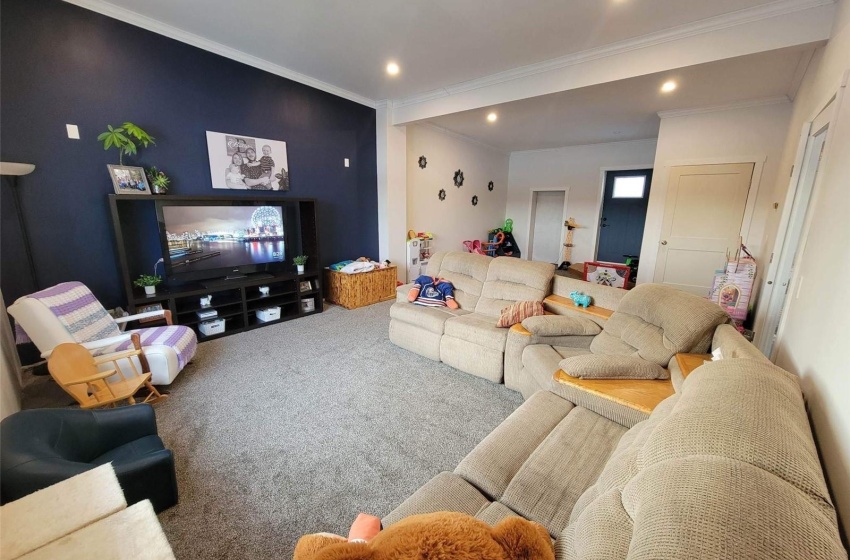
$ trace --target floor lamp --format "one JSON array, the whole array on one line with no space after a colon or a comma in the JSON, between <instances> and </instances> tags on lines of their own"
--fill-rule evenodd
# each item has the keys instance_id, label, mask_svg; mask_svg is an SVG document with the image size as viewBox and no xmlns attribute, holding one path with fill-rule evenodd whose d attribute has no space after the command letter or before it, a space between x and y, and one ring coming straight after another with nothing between
<instances>
[{"instance_id":1,"label":"floor lamp","mask_svg":"<svg viewBox=\"0 0 850 560\"><path fill-rule=\"evenodd\" d=\"M32 173L35 169L35 165L23 163L4 162L0 162L0 175L5 176L10 176L16 211L21 230L22 237L31 277L35 290L38 290L39 286L31 250L28 234L23 216L18 187L18 177Z\"/></svg>"}]
</instances>

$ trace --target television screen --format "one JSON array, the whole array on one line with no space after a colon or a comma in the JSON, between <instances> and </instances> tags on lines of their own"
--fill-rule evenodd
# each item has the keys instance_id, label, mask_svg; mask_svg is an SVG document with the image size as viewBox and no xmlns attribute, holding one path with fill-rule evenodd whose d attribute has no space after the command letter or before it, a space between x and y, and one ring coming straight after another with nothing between
<instances>
[{"instance_id":1,"label":"television screen","mask_svg":"<svg viewBox=\"0 0 850 560\"><path fill-rule=\"evenodd\" d=\"M168 251L165 260L169 275L207 271L213 269L237 268L245 266L284 262L286 258L286 245L283 208L278 205L201 205L197 206L163 205L161 211Z\"/></svg>"}]
</instances>

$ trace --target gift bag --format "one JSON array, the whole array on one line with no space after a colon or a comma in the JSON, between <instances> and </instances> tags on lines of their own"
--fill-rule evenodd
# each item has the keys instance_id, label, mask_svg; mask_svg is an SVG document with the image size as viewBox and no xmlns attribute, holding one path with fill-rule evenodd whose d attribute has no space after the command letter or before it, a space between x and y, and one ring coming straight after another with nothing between
<instances>
[{"instance_id":1,"label":"gift bag","mask_svg":"<svg viewBox=\"0 0 850 560\"><path fill-rule=\"evenodd\" d=\"M727 255L727 262L725 268L716 271L712 288L708 295L708 299L720 305L733 320L742 322L747 318L751 296L757 272L757 263L745 246L742 244L734 256Z\"/></svg>"}]
</instances>

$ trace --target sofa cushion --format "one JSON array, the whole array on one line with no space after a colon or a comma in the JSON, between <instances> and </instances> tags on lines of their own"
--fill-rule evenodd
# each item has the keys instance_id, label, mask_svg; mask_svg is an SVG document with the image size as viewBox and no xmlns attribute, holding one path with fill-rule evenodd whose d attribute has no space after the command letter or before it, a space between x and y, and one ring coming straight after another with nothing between
<instances>
[{"instance_id":1,"label":"sofa cushion","mask_svg":"<svg viewBox=\"0 0 850 560\"><path fill-rule=\"evenodd\" d=\"M495 318L477 313L471 313L453 318L446 322L444 334L497 351L504 351L508 330L497 327Z\"/></svg>"},{"instance_id":2,"label":"sofa cushion","mask_svg":"<svg viewBox=\"0 0 850 560\"><path fill-rule=\"evenodd\" d=\"M596 479L622 436L627 430L622 426L584 408L574 407L535 450L512 479L500 501L521 515L545 526L553 536L558 535L567 525L570 515L577 500Z\"/></svg>"},{"instance_id":3,"label":"sofa cushion","mask_svg":"<svg viewBox=\"0 0 850 560\"><path fill-rule=\"evenodd\" d=\"M446 321L451 318L469 314L469 312L461 309L453 310L449 308L439 308L422 306L407 302L395 302L390 309L390 318L414 325L433 333L438 334L443 334Z\"/></svg>"},{"instance_id":4,"label":"sofa cushion","mask_svg":"<svg viewBox=\"0 0 850 560\"><path fill-rule=\"evenodd\" d=\"M522 322L523 327L534 335L551 337L564 336L594 336L600 333L602 329L598 324L586 318L581 317L554 315L542 315L528 318Z\"/></svg>"},{"instance_id":5,"label":"sofa cushion","mask_svg":"<svg viewBox=\"0 0 850 560\"><path fill-rule=\"evenodd\" d=\"M475 308L476 312L494 317L498 317L502 309L518 301L541 301L549 293L554 272L554 265L546 263L527 261L509 257L497 257L491 261L487 273L486 280L482 286L481 295Z\"/></svg>"},{"instance_id":6,"label":"sofa cushion","mask_svg":"<svg viewBox=\"0 0 850 560\"><path fill-rule=\"evenodd\" d=\"M588 354L566 358L559 363L559 368L572 377L588 379L669 379L669 372L655 363L631 356Z\"/></svg>"},{"instance_id":7,"label":"sofa cushion","mask_svg":"<svg viewBox=\"0 0 850 560\"><path fill-rule=\"evenodd\" d=\"M731 359L703 365L683 382L682 393L663 401L646 421L634 426L621 440L598 479L577 502L569 524L556 545L563 558L713 557L724 555L747 558L846 558L838 535L836 514L826 487L808 422L800 388L795 377L763 360Z\"/></svg>"},{"instance_id":8,"label":"sofa cushion","mask_svg":"<svg viewBox=\"0 0 850 560\"><path fill-rule=\"evenodd\" d=\"M520 301L502 309L497 323L497 327L502 328L508 328L518 323L522 323L527 318L544 315L545 311L541 301Z\"/></svg>"},{"instance_id":9,"label":"sofa cushion","mask_svg":"<svg viewBox=\"0 0 850 560\"><path fill-rule=\"evenodd\" d=\"M464 458L454 472L471 483L492 499L500 498L510 482L536 448L567 415L573 408L573 404L547 391L540 391L534 394L483 440Z\"/></svg>"},{"instance_id":10,"label":"sofa cushion","mask_svg":"<svg viewBox=\"0 0 850 560\"><path fill-rule=\"evenodd\" d=\"M482 255L459 252L437 252L430 258L427 269L427 275L444 278L452 283L455 289L454 296L461 309L469 311L474 311L482 291L483 284L487 277L488 269L494 258Z\"/></svg>"},{"instance_id":11,"label":"sofa cushion","mask_svg":"<svg viewBox=\"0 0 850 560\"><path fill-rule=\"evenodd\" d=\"M500 502L492 502L478 512L475 517L492 526L494 526L504 519L511 517L521 517L521 516Z\"/></svg>"},{"instance_id":12,"label":"sofa cushion","mask_svg":"<svg viewBox=\"0 0 850 560\"><path fill-rule=\"evenodd\" d=\"M616 311L607 321L602 332L593 340L590 349L595 354L635 355L664 367L677 352L706 352L711 333L719 325L727 321L728 317L720 307L700 297L660 284L643 284L634 288L623 297Z\"/></svg>"},{"instance_id":13,"label":"sofa cushion","mask_svg":"<svg viewBox=\"0 0 850 560\"><path fill-rule=\"evenodd\" d=\"M382 519L382 525L386 527L412 515L446 511L462 512L473 516L490 504L489 500L470 484L454 473L441 472L421 487L388 515Z\"/></svg>"}]
</instances>

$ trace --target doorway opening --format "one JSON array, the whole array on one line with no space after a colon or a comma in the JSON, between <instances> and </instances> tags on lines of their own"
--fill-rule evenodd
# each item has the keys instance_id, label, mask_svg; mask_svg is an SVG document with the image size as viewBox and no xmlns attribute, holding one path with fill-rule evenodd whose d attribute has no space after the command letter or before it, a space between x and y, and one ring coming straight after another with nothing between
<instances>
[{"instance_id":1,"label":"doorway opening","mask_svg":"<svg viewBox=\"0 0 850 560\"><path fill-rule=\"evenodd\" d=\"M636 277L647 212L653 169L635 169L610 171L606 171L597 240L596 261L628 264L632 269L630 277L631 282Z\"/></svg>"},{"instance_id":2,"label":"doorway opening","mask_svg":"<svg viewBox=\"0 0 850 560\"><path fill-rule=\"evenodd\" d=\"M557 190L532 190L531 195L529 238L529 260L558 264L561 260L562 250L565 238L566 204L568 191L564 189Z\"/></svg>"}]
</instances>

